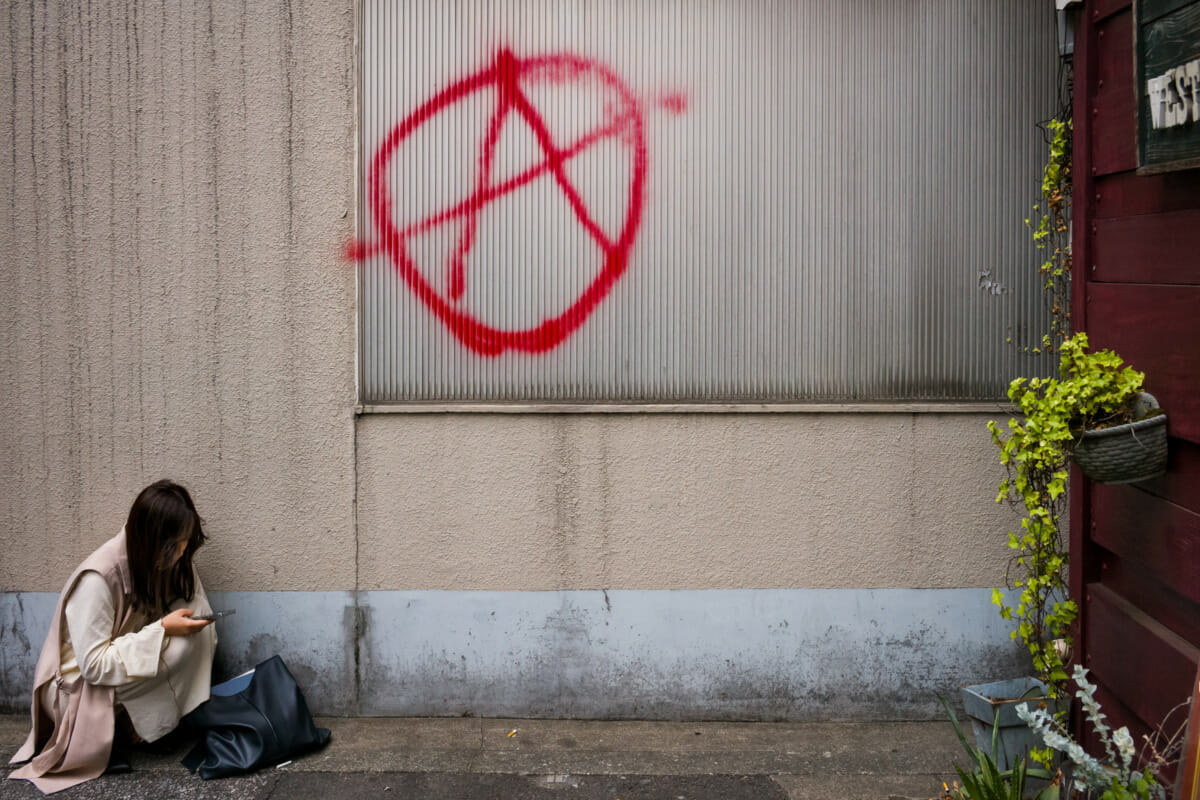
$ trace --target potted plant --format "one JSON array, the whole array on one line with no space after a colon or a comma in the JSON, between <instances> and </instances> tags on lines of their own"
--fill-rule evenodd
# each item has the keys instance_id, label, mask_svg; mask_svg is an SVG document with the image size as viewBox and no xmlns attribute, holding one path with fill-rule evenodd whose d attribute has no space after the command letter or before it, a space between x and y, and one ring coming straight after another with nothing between
<instances>
[{"instance_id":1,"label":"potted plant","mask_svg":"<svg viewBox=\"0 0 1200 800\"><path fill-rule=\"evenodd\" d=\"M1033 795L1034 800L1059 800L1059 782L1047 770L1029 767L1025 754L1005 756L1002 738L1002 726L998 712L984 742L972 746L965 737L954 711L946 701L939 696L940 701L948 714L955 733L970 759L965 768L955 765L961 783L956 781L953 789L944 782L940 800L1026 800L1028 795Z\"/></svg>"},{"instance_id":2,"label":"potted plant","mask_svg":"<svg viewBox=\"0 0 1200 800\"><path fill-rule=\"evenodd\" d=\"M1041 463L1064 463L1069 455L1087 476L1100 482L1123 483L1147 479L1165 473L1167 456L1166 417L1153 396L1142 391L1144 374L1124 365L1120 356L1110 350L1088 351L1088 336L1081 331L1059 344L1060 365L1058 378L1015 379L1007 392L1024 416L1025 422L1009 420L1010 437L1001 441L994 423L990 425L994 439L1002 451L1002 460L1007 466L1033 456Z\"/></svg>"},{"instance_id":3,"label":"potted plant","mask_svg":"<svg viewBox=\"0 0 1200 800\"><path fill-rule=\"evenodd\" d=\"M1040 395L1043 405L1059 407L1038 409L1056 426L1050 432L1088 477L1103 484L1133 482L1164 474L1166 467L1166 420L1153 397L1141 391L1142 374L1122 367L1121 357L1109 351L1088 354L1085 334L1070 335L1070 289L1073 260L1070 248L1072 180L1072 125L1068 110L1045 124L1050 154L1043 174L1041 199L1025 222L1032 229L1035 246L1045 254L1038 268L1051 318L1049 331L1042 337L1041 347L1028 350L1034 354L1058 352L1063 357L1058 381L1028 381L1025 388ZM1020 404L1014 388L1027 382L1010 385L1009 398Z\"/></svg>"},{"instance_id":4,"label":"potted plant","mask_svg":"<svg viewBox=\"0 0 1200 800\"><path fill-rule=\"evenodd\" d=\"M1018 713L1031 708L1047 710L1051 715L1057 715L1058 705L1047 684L1037 678L1024 677L962 687L961 699L964 712L971 721L977 746L982 748L990 741L992 745L992 759L1001 770L1010 770L1027 760L1037 760L1047 766L1044 752L1038 749L1040 741Z\"/></svg>"},{"instance_id":5,"label":"potted plant","mask_svg":"<svg viewBox=\"0 0 1200 800\"><path fill-rule=\"evenodd\" d=\"M1023 417L1009 419L1006 435L994 420L988 426L1007 471L997 501L1009 501L1025 510L1019 532L1010 532L1008 546L1017 552L1009 580L1021 593L1015 605L1009 605L1000 589L993 594L1004 618L1017 623L1012 638L1021 638L1029 648L1034 668L1045 683L1044 709L1060 699L1056 709L1065 713L1067 703L1061 702L1071 641L1070 631L1078 606L1068 598L1067 569L1068 551L1060 522L1065 511L1069 458L1102 465L1101 479L1131 481L1162 474L1166 466L1165 416L1150 396L1141 391L1144 375L1123 364L1120 357L1107 349L1089 353L1087 334L1080 332L1059 343L1059 377L1015 379L1007 394ZM1010 687L987 685L991 698L1008 699L1021 696ZM1129 438L1136 449L1130 458L1112 452L1121 438ZM1121 466L1132 466L1132 472L1120 472ZM964 704L973 688L969 687L964 692ZM1089 451L1097 442L1102 452Z\"/></svg>"},{"instance_id":6,"label":"potted plant","mask_svg":"<svg viewBox=\"0 0 1200 800\"><path fill-rule=\"evenodd\" d=\"M1167 467L1167 417L1152 394L1139 392L1129 398L1121 409L1119 416L1110 421L1096 421L1080 431L1078 438L1073 441L1071 457L1084 474L1098 483L1130 483L1164 475Z\"/></svg>"}]
</instances>

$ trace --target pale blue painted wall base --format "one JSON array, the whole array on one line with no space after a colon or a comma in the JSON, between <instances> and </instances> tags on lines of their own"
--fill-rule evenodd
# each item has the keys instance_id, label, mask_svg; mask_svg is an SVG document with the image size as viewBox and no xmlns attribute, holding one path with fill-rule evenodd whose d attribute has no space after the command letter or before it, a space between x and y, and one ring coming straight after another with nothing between
<instances>
[{"instance_id":1,"label":"pale blue painted wall base","mask_svg":"<svg viewBox=\"0 0 1200 800\"><path fill-rule=\"evenodd\" d=\"M1030 668L985 589L793 589L789 590L471 592L414 591L338 592L211 592L214 607L235 607L237 614L219 622L218 679L241 671L274 654L281 655L298 679L314 712L328 714L745 720L877 719L940 718L936 693L956 696L959 685L1025 674ZM54 593L0 593L0 710L27 710L34 665L57 598Z\"/></svg>"}]
</instances>

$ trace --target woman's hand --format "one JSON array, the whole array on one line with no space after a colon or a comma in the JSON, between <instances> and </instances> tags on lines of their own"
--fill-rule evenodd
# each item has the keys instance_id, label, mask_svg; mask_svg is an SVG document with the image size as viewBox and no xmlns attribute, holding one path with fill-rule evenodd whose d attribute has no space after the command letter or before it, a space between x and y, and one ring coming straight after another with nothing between
<instances>
[{"instance_id":1,"label":"woman's hand","mask_svg":"<svg viewBox=\"0 0 1200 800\"><path fill-rule=\"evenodd\" d=\"M170 636L184 636L191 635L211 624L212 620L194 620L190 619L194 613L193 609L183 608L174 611L162 618L161 622L166 634Z\"/></svg>"}]
</instances>

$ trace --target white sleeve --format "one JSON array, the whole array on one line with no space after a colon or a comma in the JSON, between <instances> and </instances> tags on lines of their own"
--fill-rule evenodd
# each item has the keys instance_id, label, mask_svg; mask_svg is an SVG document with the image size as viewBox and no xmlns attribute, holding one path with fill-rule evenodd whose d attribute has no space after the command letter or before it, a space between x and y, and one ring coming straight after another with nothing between
<instances>
[{"instance_id":1,"label":"white sleeve","mask_svg":"<svg viewBox=\"0 0 1200 800\"><path fill-rule=\"evenodd\" d=\"M165 637L161 621L152 622L135 632L111 639L115 614L111 595L105 580L97 573L85 572L79 579L67 603L65 613L69 635L83 679L90 684L104 686L119 686L156 675Z\"/></svg>"}]
</instances>

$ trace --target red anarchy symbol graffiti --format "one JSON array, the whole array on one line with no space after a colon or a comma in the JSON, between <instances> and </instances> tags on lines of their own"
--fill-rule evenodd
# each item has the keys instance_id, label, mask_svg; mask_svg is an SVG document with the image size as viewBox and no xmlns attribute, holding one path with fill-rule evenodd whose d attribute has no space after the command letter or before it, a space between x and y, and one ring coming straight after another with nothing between
<instances>
[{"instance_id":1,"label":"red anarchy symbol graffiti","mask_svg":"<svg viewBox=\"0 0 1200 800\"><path fill-rule=\"evenodd\" d=\"M597 62L564 53L520 59L504 48L487 69L456 82L420 106L392 129L370 162L368 190L378 241L352 243L348 255L356 261L383 252L409 287L464 345L481 354L496 355L507 349L536 353L553 349L584 322L624 273L642 214L646 173L646 150L643 118L638 100L618 76ZM457 306L466 288L466 259L474 247L480 213L490 204L513 193L548 172L565 197L577 220L602 253L603 267L579 297L560 314L524 331L492 328ZM424 124L455 103L486 89L496 90L497 102L480 149L476 185L469 197L422 220L399 227L393 217L386 170L398 147ZM617 137L632 150L632 175L624 224L612 239L601 229L564 171L565 163L603 140ZM578 82L596 81L616 96L604 124L568 146L558 147L541 115L522 91L521 82L538 79ZM406 251L406 239L461 220L460 235L447 265L449 297L443 297L428 283ZM503 125L510 114L516 114L531 130L545 160L496 185L491 182L495 154ZM675 94L661 99L658 104L677 114L684 110L684 98Z\"/></svg>"}]
</instances>

